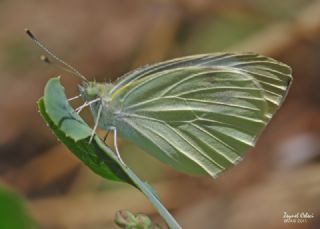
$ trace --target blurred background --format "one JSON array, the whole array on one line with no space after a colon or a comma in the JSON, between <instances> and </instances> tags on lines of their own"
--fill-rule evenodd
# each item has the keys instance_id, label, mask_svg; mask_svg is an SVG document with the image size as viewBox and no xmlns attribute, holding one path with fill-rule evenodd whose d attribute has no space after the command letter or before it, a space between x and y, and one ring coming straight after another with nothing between
<instances>
[{"instance_id":1,"label":"blurred background","mask_svg":"<svg viewBox=\"0 0 320 229\"><path fill-rule=\"evenodd\" d=\"M42 96L45 83L51 77L62 75L62 82L69 97L77 95L78 79L43 63L38 59L42 52L24 35L24 28L29 28L49 47L59 56L76 67L89 78L108 82L136 67L183 55L228 51L251 51L270 56L286 63L293 68L294 83L284 104L260 138L256 147L248 153L244 161L214 180L208 177L193 177L179 173L148 156L132 144L120 140L120 150L124 159L140 177L155 187L165 205L183 227L188 229L235 228L320 228L320 22L320 0L225 0L129 0L87 1L83 0L61 1L33 1L0 0L0 9L0 228L25 228L31 221L42 228L62 229L117 228L113 223L114 213L120 209L128 209L135 213L143 212L151 216L157 223L164 223L144 196L128 185L104 180L93 173L56 140L37 112L36 101ZM313 216L302 223L283 223L285 211L289 214L306 213Z\"/></svg>"}]
</instances>

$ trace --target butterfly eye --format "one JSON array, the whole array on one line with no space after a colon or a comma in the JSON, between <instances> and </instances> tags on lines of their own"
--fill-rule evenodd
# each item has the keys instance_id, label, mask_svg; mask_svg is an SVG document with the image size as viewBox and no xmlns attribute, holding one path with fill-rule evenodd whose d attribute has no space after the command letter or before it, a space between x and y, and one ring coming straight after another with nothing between
<instances>
[{"instance_id":1,"label":"butterfly eye","mask_svg":"<svg viewBox=\"0 0 320 229\"><path fill-rule=\"evenodd\" d=\"M99 94L99 88L95 85L90 85L84 89L86 90L84 91L86 95L90 98L94 98L98 96Z\"/></svg>"}]
</instances>

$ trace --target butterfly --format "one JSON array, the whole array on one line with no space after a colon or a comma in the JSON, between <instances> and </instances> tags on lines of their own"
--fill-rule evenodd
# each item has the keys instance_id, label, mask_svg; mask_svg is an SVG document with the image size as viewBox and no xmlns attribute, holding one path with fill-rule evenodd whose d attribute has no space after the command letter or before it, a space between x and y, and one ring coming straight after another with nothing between
<instances>
[{"instance_id":1,"label":"butterfly","mask_svg":"<svg viewBox=\"0 0 320 229\"><path fill-rule=\"evenodd\" d=\"M83 83L79 88L81 94L69 100L80 98L84 99L84 104L74 110L79 113L85 108L89 107L95 122L90 141L96 133L97 128L114 132L114 144L117 156L123 164L117 144L118 135L136 144L145 151L179 171L196 175L207 174L214 177L242 160L246 152L254 146L258 137L270 121L283 102L292 83L292 72L290 67L285 64L271 58L252 53L216 53L188 56L174 59L136 69L122 76L112 83L101 83L87 80L82 74L53 54L37 40L31 32L27 31L29 35L38 45L72 72L83 79Z\"/></svg>"}]
</instances>

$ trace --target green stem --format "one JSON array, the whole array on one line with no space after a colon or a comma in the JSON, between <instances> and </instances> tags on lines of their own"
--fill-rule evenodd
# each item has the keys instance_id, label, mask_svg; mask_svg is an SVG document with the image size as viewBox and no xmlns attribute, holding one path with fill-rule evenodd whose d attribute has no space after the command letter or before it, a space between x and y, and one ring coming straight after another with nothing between
<instances>
[{"instance_id":1,"label":"green stem","mask_svg":"<svg viewBox=\"0 0 320 229\"><path fill-rule=\"evenodd\" d=\"M119 161L116 157L114 152L108 147L98 138L96 138L96 141L99 146L106 154L106 158L104 159L106 159L112 155L113 155L114 159L118 164L126 173L143 194L149 199L151 203L156 209L160 215L161 215L168 225L170 229L182 229L182 228L177 222L174 218L162 204L159 199L146 184L137 177L130 168L119 162Z\"/></svg>"}]
</instances>

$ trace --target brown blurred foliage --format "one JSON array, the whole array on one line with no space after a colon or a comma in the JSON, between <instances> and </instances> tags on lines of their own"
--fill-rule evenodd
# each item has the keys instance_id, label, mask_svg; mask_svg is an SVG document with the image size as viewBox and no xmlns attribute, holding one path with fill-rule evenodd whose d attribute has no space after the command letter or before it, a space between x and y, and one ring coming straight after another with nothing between
<instances>
[{"instance_id":1,"label":"brown blurred foliage","mask_svg":"<svg viewBox=\"0 0 320 229\"><path fill-rule=\"evenodd\" d=\"M183 55L219 51L252 51L271 56L288 64L293 67L294 82L285 103L261 137L256 148L249 152L245 160L215 180L207 177L192 177L176 172L146 155L130 143L121 141L121 151L129 165L143 178L155 186L164 203L184 228L228 228L320 228L320 123L319 119L320 111L320 2L315 0L258 0L225 1L211 0L174 0L42 1L1 0L0 6L0 182L25 196L32 215L44 228L116 228L112 222L114 214L118 209L129 209L133 212L143 212L149 214L158 222L163 223L153 208L141 194L126 185L104 181L91 172L62 145L58 143L37 112L36 101L41 97L45 83L51 77L60 75L69 97L76 95L79 79L39 62L40 51L25 37L24 28L28 27L48 46L90 78L100 81L110 81L136 67ZM283 218L284 213L306 212L315 215L304 224L285 224Z\"/></svg>"}]
</instances>

